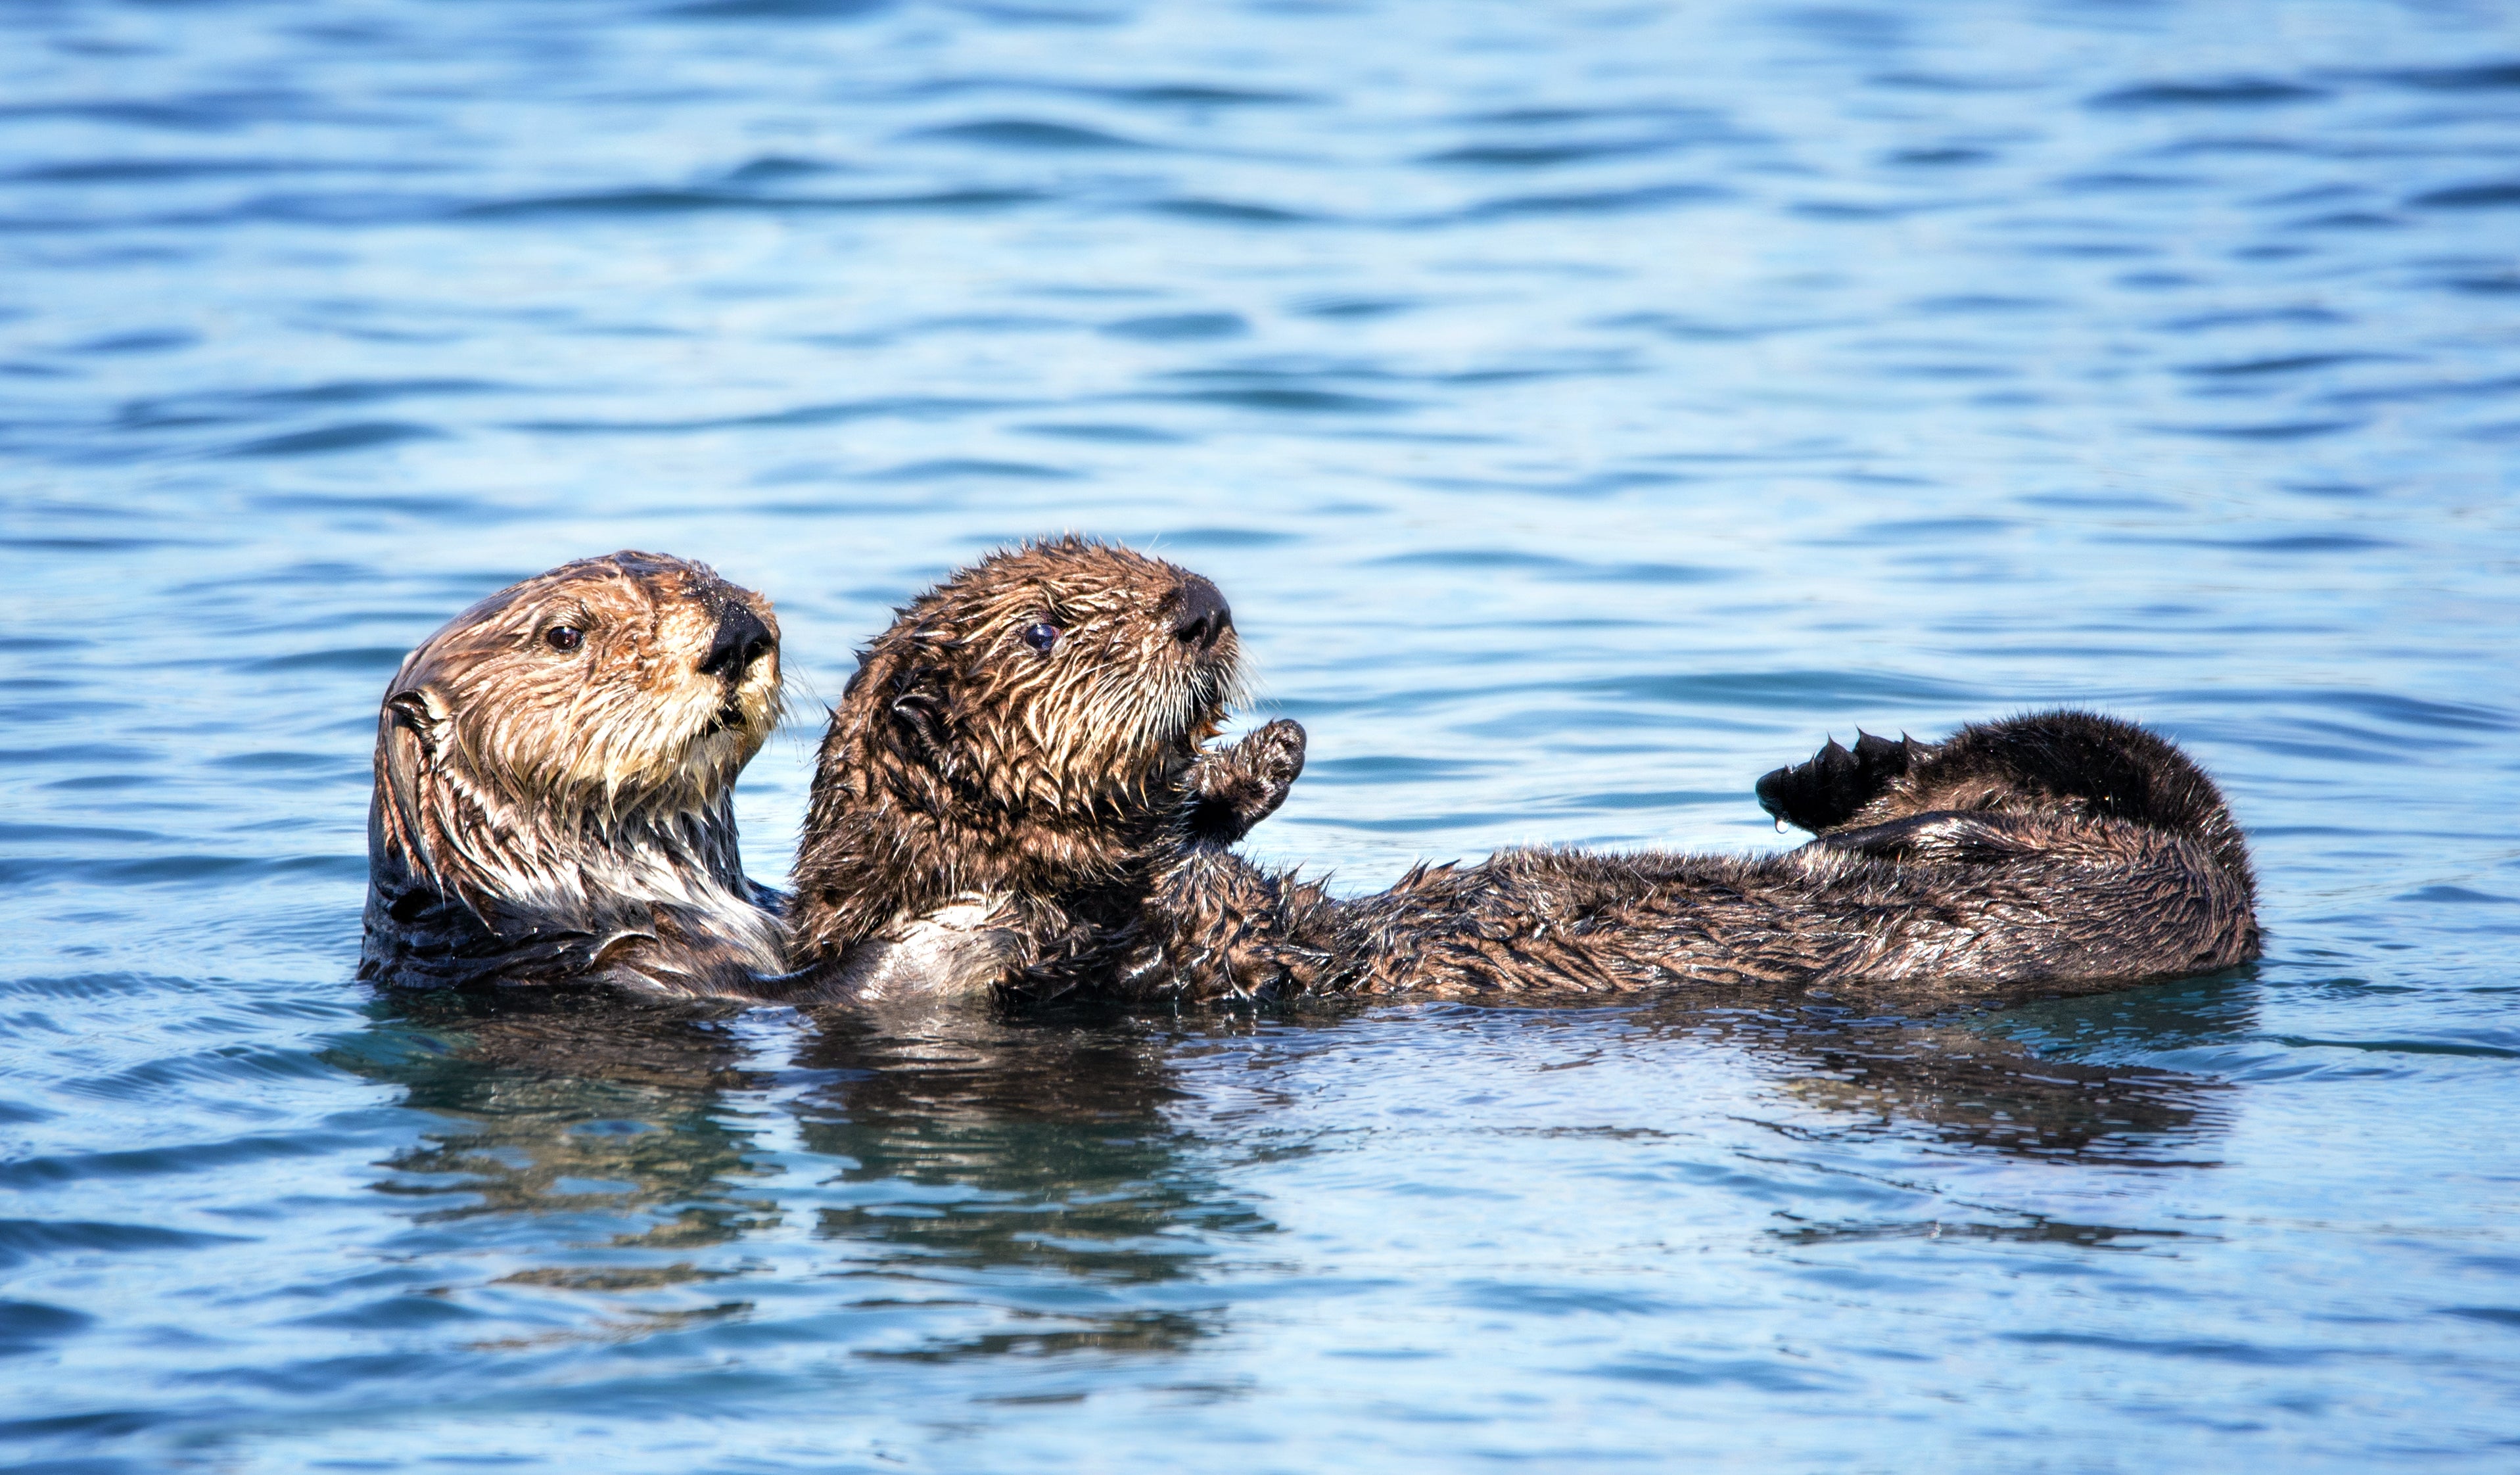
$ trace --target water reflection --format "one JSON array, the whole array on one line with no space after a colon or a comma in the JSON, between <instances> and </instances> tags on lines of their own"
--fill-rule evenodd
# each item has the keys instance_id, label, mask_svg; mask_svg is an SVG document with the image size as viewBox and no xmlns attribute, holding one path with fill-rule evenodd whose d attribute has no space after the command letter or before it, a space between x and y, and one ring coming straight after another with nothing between
<instances>
[{"instance_id":1,"label":"water reflection","mask_svg":"<svg viewBox=\"0 0 2520 1475\"><path fill-rule=\"evenodd\" d=\"M861 1356L929 1361L1017 1353L1175 1352L1218 1329L1223 1312L1192 1284L1223 1243L1271 1231L1268 1219L1207 1171L1203 1141L1167 1121L1163 1108L1183 1095L1160 1039L1139 1020L1075 1014L1030 1019L975 1013L885 1015L652 1006L587 994L471 996L443 992L392 998L386 1024L420 1044L371 1071L407 1084L410 1103L451 1124L391 1160L378 1190L412 1200L418 1225L513 1215L551 1264L507 1274L497 1284L613 1293L752 1274L771 1231L785 1250L804 1229L822 1278L841 1289L848 1311L915 1313L920 1324L954 1328L905 1344L857 1347ZM711 1246L732 1247L751 1260L656 1263Z\"/></svg>"},{"instance_id":2,"label":"water reflection","mask_svg":"<svg viewBox=\"0 0 2520 1475\"><path fill-rule=\"evenodd\" d=\"M651 1214L659 1222L608 1242L656 1248L726 1242L793 1214L809 1215L814 1238L845 1247L851 1274L934 1290L1006 1269L1075 1285L1149 1284L1194 1278L1212 1235L1265 1234L1273 1227L1256 1205L1222 1188L1211 1164L1219 1143L1183 1128L1170 1108L1190 1098L1179 1065L1208 1051L1199 1030L1119 1013L794 1013L638 1004L590 995L480 998L439 993L394 1000L393 1023L430 1044L377 1069L409 1086L411 1105L462 1124L394 1158L381 1190L419 1199L422 1223L502 1214ZM2105 1058L2245 1032L2255 1021L2252 991L2225 980L1972 1016L1904 1017L1896 995L1780 990L1678 996L1643 1005L1621 1020L1648 1037L1717 1042L1748 1058L1802 1114L1775 1128L1799 1139L1849 1142L1902 1137L2017 1157L2154 1167L2214 1165L2234 1089L2219 1078ZM1319 1039L1361 1006L1328 1006L1278 1016L1273 1026ZM791 1131L802 1174L763 1145L762 1103ZM773 1019L787 1041L775 1064L738 1027L745 1017ZM1267 1107L1234 1119L1264 1127ZM817 1192L786 1193L800 1177Z\"/></svg>"},{"instance_id":3,"label":"water reflection","mask_svg":"<svg viewBox=\"0 0 2520 1475\"><path fill-rule=\"evenodd\" d=\"M850 1162L849 1182L898 1187L869 1201L821 1208L816 1234L847 1243L871 1290L925 1306L976 1294L1010 1296L1020 1325L930 1340L889 1355L933 1360L1016 1353L1177 1351L1221 1327L1221 1306L1148 1306L1142 1291L1194 1279L1216 1253L1212 1237L1264 1235L1273 1228L1255 1205L1226 1191L1204 1166L1203 1142L1165 1120L1164 1107L1183 1096L1163 1040L1120 1016L1076 1015L1044 1020L942 1014L894 1016L827 1013L799 1061L833 1077L802 1100L804 1143L817 1153ZM1011 1274L1030 1285L1018 1293L1001 1278Z\"/></svg>"},{"instance_id":4,"label":"water reflection","mask_svg":"<svg viewBox=\"0 0 2520 1475\"><path fill-rule=\"evenodd\" d=\"M2054 1051L2054 1030L2040 1027L2068 1003L2033 1006L2027 1025L2002 1013L1917 1020L1901 1016L1896 990L1779 991L1750 999L1675 999L1641 1010L1638 1021L1652 1032L1725 1041L1775 1073L1787 1098L1822 1114L1778 1127L1790 1135L1839 1140L1921 1135L1940 1143L2016 1156L2104 1164L2211 1166L2228 1128L2233 1089L2224 1080L2150 1065L2088 1063ZM2130 1047L2140 1036L2175 1046L2181 1037L2247 1027L2253 1012L2241 990L2207 985L2180 990L2145 990L2108 1000L2115 1042Z\"/></svg>"},{"instance_id":5,"label":"water reflection","mask_svg":"<svg viewBox=\"0 0 2520 1475\"><path fill-rule=\"evenodd\" d=\"M497 1215L645 1217L653 1221L596 1241L630 1248L682 1249L733 1241L771 1206L736 1195L748 1176L746 1135L718 1120L721 1092L750 1085L738 1042L707 1014L586 994L485 996L436 991L389 996L389 1025L407 1032L411 1048L376 1070L409 1086L408 1103L451 1124L384 1163L397 1176L375 1184L379 1191L415 1199L415 1221L428 1224ZM657 1274L655 1267L567 1266L521 1274L532 1282L567 1288L617 1288L612 1279Z\"/></svg>"}]
</instances>

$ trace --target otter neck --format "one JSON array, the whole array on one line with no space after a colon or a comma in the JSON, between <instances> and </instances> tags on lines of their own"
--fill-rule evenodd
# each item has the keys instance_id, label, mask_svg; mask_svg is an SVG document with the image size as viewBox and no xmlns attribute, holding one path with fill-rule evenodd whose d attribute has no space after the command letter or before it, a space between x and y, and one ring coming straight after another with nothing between
<instances>
[{"instance_id":1,"label":"otter neck","mask_svg":"<svg viewBox=\"0 0 2520 1475\"><path fill-rule=\"evenodd\" d=\"M670 992L725 993L732 978L775 974L785 967L779 926L742 872L730 794L652 796L605 809L516 794L432 765L399 784L381 779L372 803L369 947L472 974L531 973L536 981L558 981L570 973L627 969Z\"/></svg>"},{"instance_id":2,"label":"otter neck","mask_svg":"<svg viewBox=\"0 0 2520 1475\"><path fill-rule=\"evenodd\" d=\"M818 762L789 913L789 957L797 967L835 958L851 945L878 937L965 897L1006 895L1058 903L1129 883L1141 875L1175 804L1116 794L1069 808L1012 806L922 763L906 761L882 724L842 719L828 737ZM1180 798L1181 774L1167 771L1148 784Z\"/></svg>"}]
</instances>

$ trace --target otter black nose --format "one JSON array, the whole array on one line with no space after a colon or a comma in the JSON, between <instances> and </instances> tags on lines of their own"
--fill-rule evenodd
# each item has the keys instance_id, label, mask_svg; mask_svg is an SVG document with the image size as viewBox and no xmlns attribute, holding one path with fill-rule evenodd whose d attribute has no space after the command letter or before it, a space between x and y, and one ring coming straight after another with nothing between
<instances>
[{"instance_id":1,"label":"otter black nose","mask_svg":"<svg viewBox=\"0 0 2520 1475\"><path fill-rule=\"evenodd\" d=\"M777 640L767 625L749 607L732 601L721 607L712 644L698 668L701 674L727 676L740 681L756 659L776 648Z\"/></svg>"},{"instance_id":2,"label":"otter black nose","mask_svg":"<svg viewBox=\"0 0 2520 1475\"><path fill-rule=\"evenodd\" d=\"M1178 593L1178 611L1173 628L1176 638L1203 652L1213 648L1232 624L1230 607L1213 582L1193 574L1186 577Z\"/></svg>"}]
</instances>

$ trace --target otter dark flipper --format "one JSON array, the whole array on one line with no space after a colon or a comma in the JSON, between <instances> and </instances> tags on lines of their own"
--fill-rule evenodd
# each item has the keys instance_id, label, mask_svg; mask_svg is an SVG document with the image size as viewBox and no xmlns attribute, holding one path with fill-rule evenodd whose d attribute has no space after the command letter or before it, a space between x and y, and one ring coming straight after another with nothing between
<instances>
[{"instance_id":1,"label":"otter dark flipper","mask_svg":"<svg viewBox=\"0 0 2520 1475\"><path fill-rule=\"evenodd\" d=\"M1782 823L1819 832L1844 824L1903 777L1929 748L1904 737L1896 742L1859 731L1857 745L1851 751L1831 739L1808 762L1772 771L1757 782L1755 792L1762 809Z\"/></svg>"},{"instance_id":2,"label":"otter dark flipper","mask_svg":"<svg viewBox=\"0 0 2520 1475\"><path fill-rule=\"evenodd\" d=\"M1915 814L1945 811L1986 811L2129 823L2189 836L2205 848L2215 865L2252 895L2254 883L2243 837L2218 787L2175 743L2131 723L2086 711L2061 709L1967 726L1942 743L1917 746L1909 770L1852 818L1853 824L1875 824Z\"/></svg>"}]
</instances>

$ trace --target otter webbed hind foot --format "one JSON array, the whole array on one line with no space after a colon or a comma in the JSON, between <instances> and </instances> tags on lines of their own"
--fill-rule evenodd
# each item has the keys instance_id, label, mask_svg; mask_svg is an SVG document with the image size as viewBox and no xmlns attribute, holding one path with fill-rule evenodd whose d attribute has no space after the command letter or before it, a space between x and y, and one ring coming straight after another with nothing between
<instances>
[{"instance_id":1,"label":"otter webbed hind foot","mask_svg":"<svg viewBox=\"0 0 2520 1475\"><path fill-rule=\"evenodd\" d=\"M1858 740L1852 751L1831 739L1810 761L1772 771L1758 781L1754 791L1762 808L1780 823L1816 832L1841 826L1905 776L1929 747L1905 737L1894 741L1858 731Z\"/></svg>"}]
</instances>

